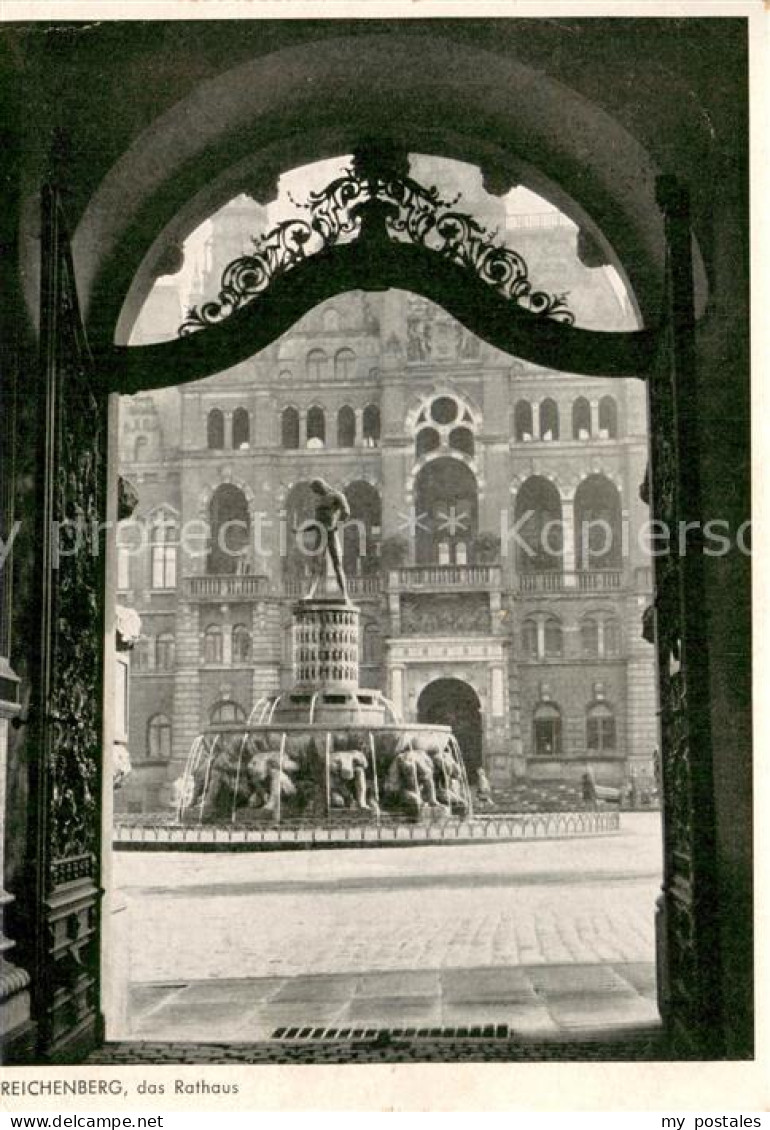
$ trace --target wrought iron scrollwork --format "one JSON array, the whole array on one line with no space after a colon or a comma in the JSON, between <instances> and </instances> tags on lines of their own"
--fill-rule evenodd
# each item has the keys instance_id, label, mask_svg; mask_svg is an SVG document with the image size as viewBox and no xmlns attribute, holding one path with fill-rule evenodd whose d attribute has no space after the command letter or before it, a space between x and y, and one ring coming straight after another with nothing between
<instances>
[{"instance_id":1,"label":"wrought iron scrollwork","mask_svg":"<svg viewBox=\"0 0 770 1130\"><path fill-rule=\"evenodd\" d=\"M460 197L445 201L435 186L426 188L408 175L408 160L382 147L356 153L351 167L322 190L311 194L304 204L293 201L309 217L286 220L253 241L255 250L232 261L224 270L218 297L189 310L179 332L182 337L222 322L266 290L272 281L307 259L341 243L376 238L423 247L471 271L503 297L535 314L573 325L575 317L567 305L567 296L536 289L529 277L527 263L519 253L497 241L497 232L490 232L469 214L455 209Z\"/></svg>"}]
</instances>

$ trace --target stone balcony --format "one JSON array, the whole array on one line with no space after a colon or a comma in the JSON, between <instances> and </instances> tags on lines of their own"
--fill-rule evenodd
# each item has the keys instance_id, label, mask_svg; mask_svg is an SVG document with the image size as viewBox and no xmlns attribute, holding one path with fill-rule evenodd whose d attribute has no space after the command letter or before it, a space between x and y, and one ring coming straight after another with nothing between
<instances>
[{"instance_id":1,"label":"stone balcony","mask_svg":"<svg viewBox=\"0 0 770 1130\"><path fill-rule=\"evenodd\" d=\"M189 576L183 578L183 594L187 600L197 601L249 600L267 595L270 590L270 580L268 576L260 574L215 574L211 575Z\"/></svg>"},{"instance_id":2,"label":"stone balcony","mask_svg":"<svg viewBox=\"0 0 770 1130\"><path fill-rule=\"evenodd\" d=\"M500 564L479 564L477 565L431 565L402 567L388 573L388 587L390 592L441 592L472 591L481 592L500 591L502 587L502 572Z\"/></svg>"},{"instance_id":3,"label":"stone balcony","mask_svg":"<svg viewBox=\"0 0 770 1130\"><path fill-rule=\"evenodd\" d=\"M382 577L379 574L365 577L353 576L347 578L348 591L351 598L359 599L369 597L378 597L382 588ZM282 582L281 591L283 596L293 599L300 599L306 595L310 582L306 577L296 579L286 579ZM318 597L339 595L335 581L328 584L324 582L319 585L317 592Z\"/></svg>"},{"instance_id":4,"label":"stone balcony","mask_svg":"<svg viewBox=\"0 0 770 1130\"><path fill-rule=\"evenodd\" d=\"M583 570L572 572L563 572L555 570L541 572L523 573L518 574L518 589L520 594L536 594L570 592L598 592L619 591L626 587L625 572L621 569L602 569L600 570Z\"/></svg>"}]
</instances>

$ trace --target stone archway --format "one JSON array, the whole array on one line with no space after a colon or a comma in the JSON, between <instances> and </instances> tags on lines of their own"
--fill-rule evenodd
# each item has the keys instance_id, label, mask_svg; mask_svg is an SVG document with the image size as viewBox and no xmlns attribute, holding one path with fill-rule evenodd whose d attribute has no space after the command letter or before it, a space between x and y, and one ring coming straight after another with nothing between
<instances>
[{"instance_id":1,"label":"stone archway","mask_svg":"<svg viewBox=\"0 0 770 1130\"><path fill-rule=\"evenodd\" d=\"M696 1019L691 1023L698 1024L718 1017L719 1004L716 1000L710 1007L706 1005L709 976L700 976L704 955L712 951L710 941L713 937L713 928L710 935L705 928L702 937L694 928L694 913L690 899L692 888L688 889L677 903L682 889L678 888L671 897L671 905L676 913L676 920L670 923L669 939L682 961L681 968L692 968L697 967L698 975L693 974L693 980L699 981L695 995L697 999L689 1000L690 988L686 977L674 988L678 996L674 1006L682 1018L681 1023L686 1026L690 1022L688 1018L693 1015ZM126 263L112 275L110 268L115 266L114 256L120 248L122 236L120 232L107 242L107 250L102 263L91 263L92 270L91 283L98 275L102 275L103 292L107 292L109 283L116 283L116 293L121 291L121 280L125 281L126 272L135 271L141 254L146 251L147 243L142 234L142 226L145 222L154 224L163 218L161 212L148 219L153 210L149 207L147 213L131 234L134 241L132 255L127 256ZM683 791L689 793L677 809L675 822L671 825L676 836L688 838L697 845L708 847L709 839L708 825L710 817L708 804L703 808L694 802L688 791L691 783L687 780ZM671 426L666 432L662 424L671 422L666 414L668 404L660 402L653 406L661 422L662 444L657 454L662 456L669 455L670 460L667 465L661 457L658 465L667 467L670 474L677 474L675 452L678 438L671 436ZM692 734L679 735L680 743L672 752L676 758L682 753L681 765L687 766L688 742L693 742L693 748L711 748L709 736L696 722ZM680 710L686 710L693 719L698 715L695 706L699 680L693 675L698 670L703 676L703 685L707 683L707 672L701 665L692 664L693 673L688 680L690 695L689 704L681 695L678 701ZM675 656L677 663L681 661L682 637L677 638L676 633L670 629L670 620L666 625L666 636L662 643L661 658L668 661ZM653 229L660 236L659 225L653 224L648 231L649 243L646 256L643 248L640 257L650 268L650 258L658 263L662 262L662 241L653 236ZM698 883L701 888L698 899L698 907L707 906L711 882L706 859L703 870L698 871ZM698 485L690 478L685 485L685 509L698 513ZM677 343L666 343L661 347L660 362L661 371L665 374L669 374L672 353L677 347ZM706 764L706 770L702 780L696 790L695 800L708 800L710 795L710 766ZM698 641L698 630L690 619L685 627L690 643ZM100 315L94 315L94 326L99 344L103 347L105 339L99 335L106 322L100 323ZM676 219L680 217L679 206L675 200L672 205L670 197L667 207L670 218ZM681 235L684 230L689 245L689 219L683 224L679 224L679 251L681 254ZM676 716L677 700L673 696L670 704L671 712L675 717L669 717L668 721L673 727L678 720ZM100 202L104 215L110 215L110 208L103 198ZM688 859L688 865L697 869L698 861L695 857L695 849L693 849L693 857ZM681 621L681 609L674 607L676 625ZM698 586L698 576L691 577L697 598ZM697 837L693 832L693 820L697 821L700 831ZM88 297L92 297L92 287L87 283L85 287ZM665 449L667 442L674 450L674 455ZM649 199L647 199L646 218L650 216ZM669 593L675 591L675 586L668 584L667 589ZM654 272L650 271L648 280L652 285ZM709 979L713 982L719 973L714 972ZM701 692L699 705L703 706L703 693ZM699 736L704 740L700 743L693 740ZM692 435L684 435L694 443ZM684 257L688 263L689 249ZM673 317L672 310L668 309L668 316ZM682 427L687 428L689 421L685 421ZM606 133L602 140L606 145ZM612 198L608 187L608 199ZM112 211L117 212L113 203ZM676 691L681 690L677 683ZM84 258L88 259L88 250ZM113 325L109 325L112 334ZM674 471L670 471L673 462ZM109 259L112 251L113 258ZM130 207L126 210L131 213ZM148 234L145 228L144 235ZM635 229L637 236L639 231Z\"/></svg>"},{"instance_id":2,"label":"stone archway","mask_svg":"<svg viewBox=\"0 0 770 1130\"><path fill-rule=\"evenodd\" d=\"M476 771L483 765L483 733L480 702L475 690L465 681L452 677L440 677L423 688L417 703L418 721L422 723L435 723L451 726L458 740L471 781L475 780Z\"/></svg>"}]
</instances>

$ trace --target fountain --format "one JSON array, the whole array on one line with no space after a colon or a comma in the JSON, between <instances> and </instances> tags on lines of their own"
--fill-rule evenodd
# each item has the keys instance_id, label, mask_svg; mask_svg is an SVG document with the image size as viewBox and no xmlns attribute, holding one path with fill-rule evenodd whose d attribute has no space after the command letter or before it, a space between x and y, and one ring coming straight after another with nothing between
<instances>
[{"instance_id":1,"label":"fountain","mask_svg":"<svg viewBox=\"0 0 770 1130\"><path fill-rule=\"evenodd\" d=\"M223 723L206 729L194 741L178 792L179 822L216 823L366 822L387 819L434 821L470 815L471 794L459 746L448 726L402 723L393 705L379 691L360 689L358 675L358 609L345 599L309 598L299 601L293 611L293 663L295 680L291 690L257 701L246 723Z\"/></svg>"},{"instance_id":2,"label":"fountain","mask_svg":"<svg viewBox=\"0 0 770 1130\"><path fill-rule=\"evenodd\" d=\"M319 479L312 484L317 496L316 531L325 538L325 553L315 553L316 573L308 593L293 609L293 685L290 690L256 702L247 723L220 724L206 729L195 739L177 789L177 818L180 823L277 826L396 822L443 822L472 815L472 799L461 752L449 726L403 723L392 704L378 691L359 687L359 609L350 602L340 558L336 527L350 515L345 496ZM340 596L316 596L325 573L327 557L335 575Z\"/></svg>"}]
</instances>

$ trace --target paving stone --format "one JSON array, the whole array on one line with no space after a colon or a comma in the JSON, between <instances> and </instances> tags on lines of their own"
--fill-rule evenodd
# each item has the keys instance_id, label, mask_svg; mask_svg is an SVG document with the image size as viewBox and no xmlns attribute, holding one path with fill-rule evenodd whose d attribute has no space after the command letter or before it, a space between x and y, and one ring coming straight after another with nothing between
<instances>
[{"instance_id":1,"label":"paving stone","mask_svg":"<svg viewBox=\"0 0 770 1130\"><path fill-rule=\"evenodd\" d=\"M375 1027L392 1027L396 1026L421 1027L441 1026L442 1022L441 1004L438 996L426 997L408 996L400 998L396 997L382 998L356 998L348 1004L340 1020L341 1024L354 1026L367 1025Z\"/></svg>"},{"instance_id":2,"label":"paving stone","mask_svg":"<svg viewBox=\"0 0 770 1130\"><path fill-rule=\"evenodd\" d=\"M271 999L271 1003L280 1004L292 1002L333 1002L349 1000L356 992L359 981L359 977L315 976L305 976L284 980L280 987Z\"/></svg>"},{"instance_id":3,"label":"paving stone","mask_svg":"<svg viewBox=\"0 0 770 1130\"><path fill-rule=\"evenodd\" d=\"M548 996L547 1009L555 1022L561 1029L582 1030L599 1030L609 1027L615 1029L660 1023L657 1011L652 1003L636 995L613 993L604 996L580 993L571 995Z\"/></svg>"},{"instance_id":4,"label":"paving stone","mask_svg":"<svg viewBox=\"0 0 770 1130\"><path fill-rule=\"evenodd\" d=\"M535 1000L535 992L528 974L523 969L493 968L471 968L461 970L445 970L441 976L441 992L444 1001L461 1003L486 1001L491 1002Z\"/></svg>"},{"instance_id":5,"label":"paving stone","mask_svg":"<svg viewBox=\"0 0 770 1130\"><path fill-rule=\"evenodd\" d=\"M403 998L413 996L434 996L440 993L440 973L434 970L413 970L411 971L393 971L365 974L359 980L356 992L356 998L398 996Z\"/></svg>"},{"instance_id":6,"label":"paving stone","mask_svg":"<svg viewBox=\"0 0 770 1130\"><path fill-rule=\"evenodd\" d=\"M286 981L282 978L262 978L256 979L243 978L236 980L215 980L192 983L186 987L181 995L181 1003L185 1005L221 1001L232 999L247 1001L251 1006L273 998Z\"/></svg>"}]
</instances>

